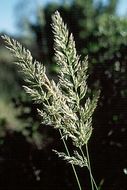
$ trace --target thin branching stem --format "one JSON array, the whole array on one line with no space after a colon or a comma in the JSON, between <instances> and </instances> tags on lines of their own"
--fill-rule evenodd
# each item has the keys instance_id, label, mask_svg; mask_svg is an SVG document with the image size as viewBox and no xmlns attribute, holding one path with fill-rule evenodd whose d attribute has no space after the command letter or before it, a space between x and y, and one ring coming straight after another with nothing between
<instances>
[{"instance_id":1,"label":"thin branching stem","mask_svg":"<svg viewBox=\"0 0 127 190\"><path fill-rule=\"evenodd\" d=\"M96 190L98 190L98 188L94 179L93 174L92 176L91 165L89 156L88 145L86 143L86 152L88 161L88 165L90 174L91 184L91 185L94 190L93 185L94 183Z\"/></svg>"},{"instance_id":2,"label":"thin branching stem","mask_svg":"<svg viewBox=\"0 0 127 190\"><path fill-rule=\"evenodd\" d=\"M90 161L88 147L88 145L86 145L86 150L88 163L88 168L90 175L90 177L92 181L91 182L91 186L93 186L92 184L94 184L94 185L96 189L97 190L98 190L97 184L96 183L92 174ZM85 159L85 156L83 151L81 147L80 150L82 154L84 159ZM93 188L94 187L92 187L92 188Z\"/></svg>"},{"instance_id":3,"label":"thin branching stem","mask_svg":"<svg viewBox=\"0 0 127 190\"><path fill-rule=\"evenodd\" d=\"M77 173L74 165L72 163L71 165L75 176L78 186L79 190L82 190L81 186ZM63 137L62 139L62 133L60 129L59 128L59 132L61 136L64 146L68 155L69 157L70 155L70 153L65 141Z\"/></svg>"},{"instance_id":4,"label":"thin branching stem","mask_svg":"<svg viewBox=\"0 0 127 190\"><path fill-rule=\"evenodd\" d=\"M92 189L93 190L94 190L94 187L92 178L92 174L90 160L89 156L88 147L86 143L86 151L88 163L89 170L91 183Z\"/></svg>"},{"instance_id":5,"label":"thin branching stem","mask_svg":"<svg viewBox=\"0 0 127 190\"><path fill-rule=\"evenodd\" d=\"M97 190L99 190L95 181L93 175L91 176L96 189Z\"/></svg>"}]
</instances>

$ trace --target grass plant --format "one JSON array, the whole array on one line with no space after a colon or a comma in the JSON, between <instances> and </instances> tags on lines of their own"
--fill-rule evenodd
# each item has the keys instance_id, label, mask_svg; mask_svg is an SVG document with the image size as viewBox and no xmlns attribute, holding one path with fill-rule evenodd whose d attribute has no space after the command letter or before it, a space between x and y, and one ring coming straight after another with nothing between
<instances>
[{"instance_id":1,"label":"grass plant","mask_svg":"<svg viewBox=\"0 0 127 190\"><path fill-rule=\"evenodd\" d=\"M78 189L82 190L77 173L76 174L75 165L77 165L82 168L86 167L89 171L91 182L91 190L97 190L98 188L92 174L88 148L88 143L91 136L93 130L92 125L92 116L97 104L100 92L98 91L94 92L92 98L90 98L87 82L88 72L87 74L88 66L88 59L87 55L82 62L80 57L77 53L74 40L73 35L69 33L67 26L63 21L58 11L56 11L52 18L52 25L54 36L54 41L55 59L59 67L59 80L57 84L54 80L49 80L49 79L46 73L46 69L44 65L33 58L30 51L24 48L20 43L13 39L11 39L7 36L3 36L3 40L4 39L8 48L16 59L16 64L18 64L24 76L27 86L24 86L25 90L32 98L36 102L42 105L42 109L38 109L38 112L42 118L44 124L50 125L59 130L61 137L65 147L65 152L58 152L57 150L53 150L57 155L72 165L72 168L77 181ZM73 155L71 155L68 148L67 141L70 137L74 146Z\"/></svg>"}]
</instances>

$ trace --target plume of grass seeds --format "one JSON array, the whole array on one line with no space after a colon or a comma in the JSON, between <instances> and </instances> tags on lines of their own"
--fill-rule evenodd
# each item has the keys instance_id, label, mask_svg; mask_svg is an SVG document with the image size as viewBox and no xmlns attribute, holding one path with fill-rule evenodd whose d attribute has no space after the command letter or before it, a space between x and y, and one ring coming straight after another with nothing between
<instances>
[{"instance_id":1,"label":"plume of grass seeds","mask_svg":"<svg viewBox=\"0 0 127 190\"><path fill-rule=\"evenodd\" d=\"M74 155L67 154L55 151L59 157L61 157L69 163L77 165L81 167L87 166L90 171L90 166L89 159L88 155L85 156L82 150L83 145L87 145L92 133L92 115L96 107L99 95L99 90L95 93L92 100L88 97L88 88L86 80L87 80L88 59L87 57L82 61L80 60L80 56L78 56L76 51L74 39L72 34L70 34L59 13L56 11L52 18L53 22L52 24L54 36L54 41L55 57L56 61L60 68L59 71L59 82L56 84L54 80L49 80L46 74L46 69L44 65L33 59L33 58L29 50L25 49L20 43L13 39L11 39L7 36L3 36L4 41L5 40L7 47L11 52L18 62L16 62L20 67L22 72L27 83L27 86L24 87L26 91L32 98L36 102L42 104L43 109L38 111L42 117L43 123L53 126L60 130L62 138L66 140L71 137L73 144L77 150L74 150ZM83 106L82 102L85 102Z\"/></svg>"}]
</instances>

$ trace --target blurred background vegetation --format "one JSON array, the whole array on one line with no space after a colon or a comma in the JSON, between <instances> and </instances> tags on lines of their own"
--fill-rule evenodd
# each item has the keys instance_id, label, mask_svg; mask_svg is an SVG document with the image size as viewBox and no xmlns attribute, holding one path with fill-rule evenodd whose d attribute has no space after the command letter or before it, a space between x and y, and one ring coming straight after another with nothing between
<instances>
[{"instance_id":1,"label":"blurred background vegetation","mask_svg":"<svg viewBox=\"0 0 127 190\"><path fill-rule=\"evenodd\" d=\"M88 79L88 84L92 91L96 88L101 88L101 96L93 118L93 135L90 142L90 152L93 171L97 183L101 185L103 190L127 190L127 96L127 17L118 15L116 10L118 4L118 0L110 0L105 4L101 1L94 2L93 0L74 0L68 1L64 0L59 3L51 2L43 6L38 4L35 12L31 14L27 8L28 5L26 1L17 1L16 10L16 21L20 32L16 35L11 35L27 47L30 49L34 57L46 65L49 76L57 80L56 75L58 71L54 58L53 41L53 35L51 27L51 15L58 9L69 29L73 33L76 43L77 52L83 56L89 55L89 71L90 75ZM60 190L77 190L77 185L70 167L65 162L58 159L52 152L52 148L60 150L64 149L59 137L58 133L48 126L41 126L41 119L37 114L36 108L40 105L33 104L30 99L25 93L22 87L24 83L22 75L18 72L18 68L13 64L14 60L4 46L4 42L0 38L0 182L1 190L27 189L36 190L44 189L51 190L51 189ZM89 190L88 172L77 168L80 180L85 189ZM71 150L72 145L68 141Z\"/></svg>"}]
</instances>

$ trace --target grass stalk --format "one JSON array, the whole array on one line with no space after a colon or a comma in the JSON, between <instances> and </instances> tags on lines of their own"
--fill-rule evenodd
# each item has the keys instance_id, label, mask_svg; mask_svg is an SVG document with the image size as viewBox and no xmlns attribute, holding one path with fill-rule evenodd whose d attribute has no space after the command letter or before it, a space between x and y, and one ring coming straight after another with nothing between
<instances>
[{"instance_id":1,"label":"grass stalk","mask_svg":"<svg viewBox=\"0 0 127 190\"><path fill-rule=\"evenodd\" d=\"M75 176L78 186L79 190L82 190L81 186L77 173L74 165L72 163L71 165ZM70 155L68 148L64 139L65 138L62 138L62 133L60 129L59 132L63 142L65 148L68 155L69 157Z\"/></svg>"},{"instance_id":2,"label":"grass stalk","mask_svg":"<svg viewBox=\"0 0 127 190\"><path fill-rule=\"evenodd\" d=\"M95 189L98 190L97 184L96 183L92 174L90 161L88 147L87 143L86 145L86 151L88 163L88 168L90 175L91 184L92 190L94 190L94 185L95 187ZM83 151L81 147L80 149L82 154L85 160L85 156Z\"/></svg>"}]
</instances>

